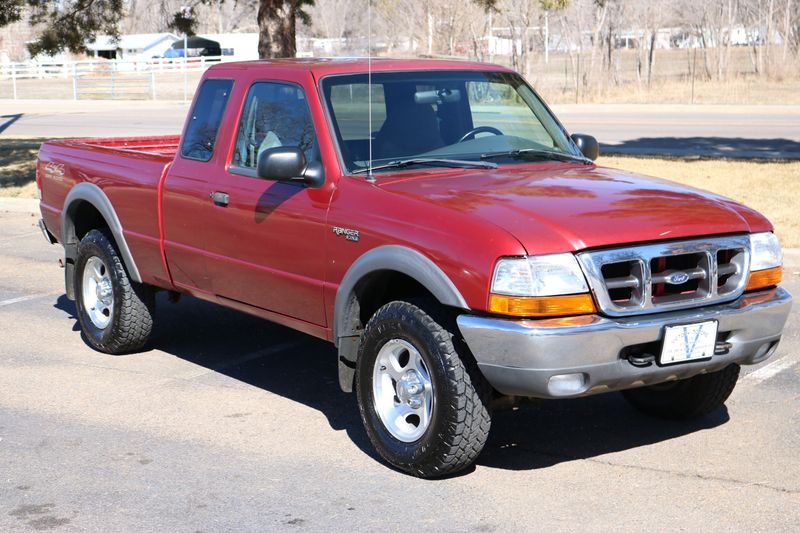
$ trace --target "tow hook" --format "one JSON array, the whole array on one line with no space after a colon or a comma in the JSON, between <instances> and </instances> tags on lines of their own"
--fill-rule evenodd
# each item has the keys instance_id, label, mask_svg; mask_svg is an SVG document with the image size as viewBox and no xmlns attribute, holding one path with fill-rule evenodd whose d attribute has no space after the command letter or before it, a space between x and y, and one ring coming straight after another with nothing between
<instances>
[{"instance_id":1,"label":"tow hook","mask_svg":"<svg viewBox=\"0 0 800 533\"><path fill-rule=\"evenodd\" d=\"M724 355L728 353L733 346L731 342L717 342L715 345L714 355Z\"/></svg>"},{"instance_id":2,"label":"tow hook","mask_svg":"<svg viewBox=\"0 0 800 533\"><path fill-rule=\"evenodd\" d=\"M645 367L649 366L655 362L655 356L653 355L644 353L639 355L632 355L628 357L628 361L634 366L639 367Z\"/></svg>"},{"instance_id":3,"label":"tow hook","mask_svg":"<svg viewBox=\"0 0 800 533\"><path fill-rule=\"evenodd\" d=\"M627 359L629 363L636 367L645 367L649 366L655 362L655 355L644 353L640 354L634 355L629 355ZM731 342L718 342L715 344L714 355L723 355L728 354L733 346Z\"/></svg>"}]
</instances>

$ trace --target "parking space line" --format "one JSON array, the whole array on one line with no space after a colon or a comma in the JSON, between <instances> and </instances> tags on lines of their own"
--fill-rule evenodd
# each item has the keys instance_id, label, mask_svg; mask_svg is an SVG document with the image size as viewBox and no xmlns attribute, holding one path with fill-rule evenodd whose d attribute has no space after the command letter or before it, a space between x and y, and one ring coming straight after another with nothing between
<instances>
[{"instance_id":1,"label":"parking space line","mask_svg":"<svg viewBox=\"0 0 800 533\"><path fill-rule=\"evenodd\" d=\"M298 347L305 343L305 338L300 340L288 341L281 343L259 350L248 353L236 358L224 361L220 364L212 366L213 371L219 371L247 363L260 358L275 354L280 352Z\"/></svg>"},{"instance_id":2,"label":"parking space line","mask_svg":"<svg viewBox=\"0 0 800 533\"><path fill-rule=\"evenodd\" d=\"M226 369L240 365L287 350L293 349L301 346L307 342L303 340L295 340L281 343L259 350L254 351L232 359L226 360L210 367L204 367L199 365L195 368L186 371L171 377L179 379L190 380L207 374L224 372Z\"/></svg>"},{"instance_id":3,"label":"parking space line","mask_svg":"<svg viewBox=\"0 0 800 533\"><path fill-rule=\"evenodd\" d=\"M770 363L749 374L745 375L742 379L744 381L749 381L757 383L760 383L775 376L779 373L790 368L797 363L787 357L783 358Z\"/></svg>"},{"instance_id":4,"label":"parking space line","mask_svg":"<svg viewBox=\"0 0 800 533\"><path fill-rule=\"evenodd\" d=\"M9 299L0 301L0 307L6 306L31 300L44 297L51 296L51 293L38 293L40 294L27 295Z\"/></svg>"}]
</instances>

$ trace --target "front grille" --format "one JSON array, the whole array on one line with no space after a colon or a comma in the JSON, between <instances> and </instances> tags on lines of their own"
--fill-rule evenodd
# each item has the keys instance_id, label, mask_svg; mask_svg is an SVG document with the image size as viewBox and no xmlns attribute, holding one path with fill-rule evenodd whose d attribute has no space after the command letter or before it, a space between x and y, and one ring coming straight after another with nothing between
<instances>
[{"instance_id":1,"label":"front grille","mask_svg":"<svg viewBox=\"0 0 800 533\"><path fill-rule=\"evenodd\" d=\"M653 302L656 304L686 299L701 297L710 291L709 283L710 279L709 273L711 272L709 257L706 253L693 253L670 256L660 256L650 260L652 294ZM677 273L684 273L686 280L681 283L671 283L670 279Z\"/></svg>"},{"instance_id":2,"label":"front grille","mask_svg":"<svg viewBox=\"0 0 800 533\"><path fill-rule=\"evenodd\" d=\"M736 299L743 291L749 268L749 238L743 236L673 242L579 253L578 257L602 312L611 316L619 316L641 314L706 305Z\"/></svg>"}]
</instances>

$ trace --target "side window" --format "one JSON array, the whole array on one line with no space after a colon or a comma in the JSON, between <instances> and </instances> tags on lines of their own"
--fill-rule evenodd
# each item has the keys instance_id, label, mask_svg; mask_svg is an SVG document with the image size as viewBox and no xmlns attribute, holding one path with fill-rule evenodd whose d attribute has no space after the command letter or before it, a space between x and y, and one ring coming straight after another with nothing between
<instances>
[{"instance_id":1,"label":"side window","mask_svg":"<svg viewBox=\"0 0 800 533\"><path fill-rule=\"evenodd\" d=\"M314 161L319 159L313 123L305 96L302 89L294 84L275 82L258 82L251 87L247 96L237 131L236 146L231 166L246 169L255 169L260 154L266 149L278 147L299 147L304 151L307 161Z\"/></svg>"},{"instance_id":2,"label":"side window","mask_svg":"<svg viewBox=\"0 0 800 533\"><path fill-rule=\"evenodd\" d=\"M208 79L201 86L191 115L191 119L185 133L181 148L181 155L186 158L202 161L207 161L211 159L217 134L233 83L233 80Z\"/></svg>"}]
</instances>

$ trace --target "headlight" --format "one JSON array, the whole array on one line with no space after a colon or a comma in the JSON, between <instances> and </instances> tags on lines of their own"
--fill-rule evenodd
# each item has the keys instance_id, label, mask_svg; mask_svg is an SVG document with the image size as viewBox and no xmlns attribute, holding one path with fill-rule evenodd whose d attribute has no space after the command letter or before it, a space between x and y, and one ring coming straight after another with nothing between
<instances>
[{"instance_id":1,"label":"headlight","mask_svg":"<svg viewBox=\"0 0 800 533\"><path fill-rule=\"evenodd\" d=\"M745 291L749 291L762 289L778 285L782 279L782 251L777 237L771 232L750 234L750 248L751 252L750 271Z\"/></svg>"},{"instance_id":2,"label":"headlight","mask_svg":"<svg viewBox=\"0 0 800 533\"><path fill-rule=\"evenodd\" d=\"M525 257L521 258L505 258L498 261L493 275L489 303L489 310L496 313L517 316L559 316L592 313L596 310L584 276L575 256L569 253Z\"/></svg>"},{"instance_id":3,"label":"headlight","mask_svg":"<svg viewBox=\"0 0 800 533\"><path fill-rule=\"evenodd\" d=\"M567 253L550 255L534 256L523 258L507 258L499 260L496 266L493 278L491 293L518 296L551 296L589 292L584 276L574 255Z\"/></svg>"},{"instance_id":4,"label":"headlight","mask_svg":"<svg viewBox=\"0 0 800 533\"><path fill-rule=\"evenodd\" d=\"M782 266L782 251L777 237L771 232L750 234L751 261L750 270L755 271L778 267Z\"/></svg>"}]
</instances>

